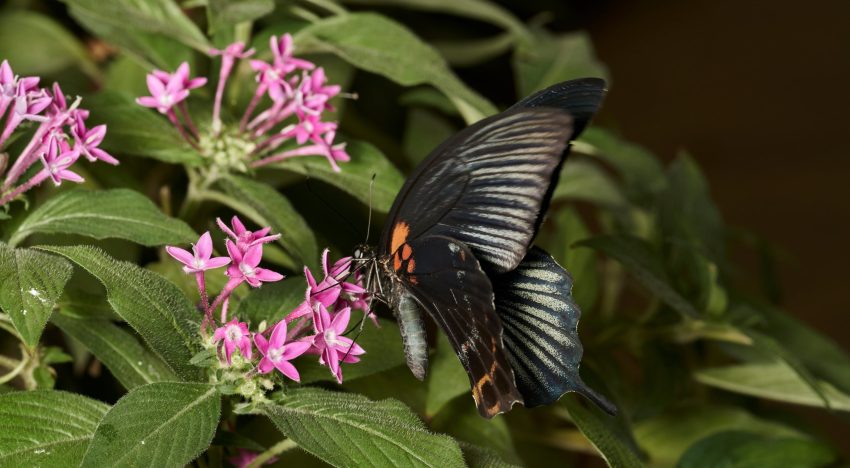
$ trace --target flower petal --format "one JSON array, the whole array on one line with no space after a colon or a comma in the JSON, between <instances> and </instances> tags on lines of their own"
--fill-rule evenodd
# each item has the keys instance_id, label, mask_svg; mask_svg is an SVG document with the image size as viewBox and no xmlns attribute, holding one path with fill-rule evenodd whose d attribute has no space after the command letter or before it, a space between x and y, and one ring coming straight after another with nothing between
<instances>
[{"instance_id":1,"label":"flower petal","mask_svg":"<svg viewBox=\"0 0 850 468\"><path fill-rule=\"evenodd\" d=\"M194 249L199 259L205 260L209 259L212 253L212 249L213 247L210 232L206 231L199 239L197 243L195 244Z\"/></svg>"},{"instance_id":2,"label":"flower petal","mask_svg":"<svg viewBox=\"0 0 850 468\"><path fill-rule=\"evenodd\" d=\"M282 274L267 269L261 268L255 268L255 278L260 281L265 282L276 282L285 278Z\"/></svg>"},{"instance_id":3,"label":"flower petal","mask_svg":"<svg viewBox=\"0 0 850 468\"><path fill-rule=\"evenodd\" d=\"M264 357L258 364L258 371L262 374L266 374L272 371L275 367L274 363L268 358Z\"/></svg>"},{"instance_id":4,"label":"flower petal","mask_svg":"<svg viewBox=\"0 0 850 468\"><path fill-rule=\"evenodd\" d=\"M346 307L338 312L337 313L330 325L338 334L342 334L347 327L350 320L350 315L351 311L350 307Z\"/></svg>"},{"instance_id":5,"label":"flower petal","mask_svg":"<svg viewBox=\"0 0 850 468\"><path fill-rule=\"evenodd\" d=\"M284 345L286 339L287 325L285 320L280 320L274 327L270 339L269 343L270 347L275 349L280 348Z\"/></svg>"},{"instance_id":6,"label":"flower petal","mask_svg":"<svg viewBox=\"0 0 850 468\"><path fill-rule=\"evenodd\" d=\"M294 381L300 382L300 376L296 368L290 363L286 361L282 360L276 363L276 368L284 375Z\"/></svg>"},{"instance_id":7,"label":"flower petal","mask_svg":"<svg viewBox=\"0 0 850 468\"><path fill-rule=\"evenodd\" d=\"M254 343L259 351L264 355L267 353L268 347L269 345L267 340L263 334L259 333L255 333L253 337Z\"/></svg>"},{"instance_id":8,"label":"flower petal","mask_svg":"<svg viewBox=\"0 0 850 468\"><path fill-rule=\"evenodd\" d=\"M283 359L290 360L295 358L305 353L313 344L309 341L296 341L287 344L284 346L282 355Z\"/></svg>"},{"instance_id":9,"label":"flower petal","mask_svg":"<svg viewBox=\"0 0 850 468\"><path fill-rule=\"evenodd\" d=\"M194 255L187 251L181 248L172 246L166 246L165 249L167 253L180 262L188 266L193 266Z\"/></svg>"},{"instance_id":10,"label":"flower petal","mask_svg":"<svg viewBox=\"0 0 850 468\"><path fill-rule=\"evenodd\" d=\"M219 268L223 266L228 265L232 260L228 257L215 257L211 258L205 262L206 268L204 269L212 269Z\"/></svg>"},{"instance_id":11,"label":"flower petal","mask_svg":"<svg viewBox=\"0 0 850 468\"><path fill-rule=\"evenodd\" d=\"M262 256L262 245L257 245L249 247L245 253L243 258L243 262L252 267L256 267L260 263Z\"/></svg>"}]
</instances>

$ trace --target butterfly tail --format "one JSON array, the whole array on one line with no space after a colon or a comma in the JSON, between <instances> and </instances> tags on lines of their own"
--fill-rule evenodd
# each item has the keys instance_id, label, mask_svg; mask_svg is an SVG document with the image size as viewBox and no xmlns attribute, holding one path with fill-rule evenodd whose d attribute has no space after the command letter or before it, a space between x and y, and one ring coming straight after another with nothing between
<instances>
[{"instance_id":1,"label":"butterfly tail","mask_svg":"<svg viewBox=\"0 0 850 468\"><path fill-rule=\"evenodd\" d=\"M494 278L495 306L503 327L503 337L509 361L515 372L516 383L527 407L546 405L556 401L566 392L575 392L583 395L609 414L616 414L616 407L603 396L596 392L582 381L579 370L583 349L578 336L577 327L581 311L571 296L572 278L547 252L533 246L516 269Z\"/></svg>"}]
</instances>

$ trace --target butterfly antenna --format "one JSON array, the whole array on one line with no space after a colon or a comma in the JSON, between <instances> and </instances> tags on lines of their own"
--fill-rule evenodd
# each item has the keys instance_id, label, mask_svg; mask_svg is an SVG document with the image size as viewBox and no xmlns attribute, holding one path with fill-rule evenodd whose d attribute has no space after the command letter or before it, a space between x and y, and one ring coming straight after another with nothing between
<instances>
[{"instance_id":1,"label":"butterfly antenna","mask_svg":"<svg viewBox=\"0 0 850 468\"><path fill-rule=\"evenodd\" d=\"M372 204L373 188L377 173L373 173L371 179L369 187L368 217L366 237L364 243L368 245L371 230L372 212Z\"/></svg>"}]
</instances>

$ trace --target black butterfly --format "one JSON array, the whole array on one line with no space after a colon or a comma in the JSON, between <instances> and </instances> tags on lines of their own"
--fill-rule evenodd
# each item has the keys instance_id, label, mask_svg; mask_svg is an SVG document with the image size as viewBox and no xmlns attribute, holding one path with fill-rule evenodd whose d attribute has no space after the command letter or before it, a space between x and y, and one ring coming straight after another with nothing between
<instances>
[{"instance_id":1,"label":"black butterfly","mask_svg":"<svg viewBox=\"0 0 850 468\"><path fill-rule=\"evenodd\" d=\"M580 312L571 295L572 278L548 253L531 245L543 218L569 148L568 142L577 137L597 110L605 94L605 81L591 78L560 83L524 99L506 111L472 125L442 143L409 177L392 206L377 249L361 245L354 256L367 264L366 286L393 309L400 325L408 365L416 377L424 380L428 365L427 343L422 311L427 312L445 332L469 376L474 399L481 415L488 418L511 409L516 402L535 407L553 402L567 391L579 392L612 414L614 406L583 383L578 371L583 350L576 331Z\"/></svg>"}]
</instances>

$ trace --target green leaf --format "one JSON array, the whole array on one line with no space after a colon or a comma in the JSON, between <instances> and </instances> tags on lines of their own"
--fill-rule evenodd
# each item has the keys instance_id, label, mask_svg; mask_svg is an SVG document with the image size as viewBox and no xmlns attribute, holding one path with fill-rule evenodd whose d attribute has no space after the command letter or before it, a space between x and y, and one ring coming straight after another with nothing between
<instances>
[{"instance_id":1,"label":"green leaf","mask_svg":"<svg viewBox=\"0 0 850 468\"><path fill-rule=\"evenodd\" d=\"M589 35L584 32L569 33L557 36L541 29L534 32L534 40L517 49L513 61L519 96L526 96L557 83L571 79L587 77L599 77L607 80L607 71L603 64L597 60Z\"/></svg>"},{"instance_id":2,"label":"green leaf","mask_svg":"<svg viewBox=\"0 0 850 468\"><path fill-rule=\"evenodd\" d=\"M301 281L302 277L288 277L285 281L265 284L260 288L252 290L238 305L232 315L255 326L264 320L271 324L283 318L296 307L305 300L306 283Z\"/></svg>"},{"instance_id":3,"label":"green leaf","mask_svg":"<svg viewBox=\"0 0 850 468\"><path fill-rule=\"evenodd\" d=\"M379 319L380 328L375 328L368 318L363 331L357 338L356 342L366 350L366 354L360 356L360 362L350 365L342 363L343 375L346 382L378 373L399 366L405 362L401 337L398 327L394 321ZM319 381L336 381L327 367L319 364L315 355L299 360L298 367L302 383L309 383ZM352 327L360 317L355 312L353 322L348 326ZM358 334L355 330L349 337L353 337Z\"/></svg>"},{"instance_id":4,"label":"green leaf","mask_svg":"<svg viewBox=\"0 0 850 468\"><path fill-rule=\"evenodd\" d=\"M112 91L105 91L87 99L86 103L92 112L92 118L97 121L108 122L108 133L103 142L102 148L117 155L130 155L151 158L175 164L199 165L202 161L201 157L179 134L166 118L155 111L136 104L131 97Z\"/></svg>"},{"instance_id":5,"label":"green leaf","mask_svg":"<svg viewBox=\"0 0 850 468\"><path fill-rule=\"evenodd\" d=\"M461 441L473 444L477 447L493 450L501 459L517 464L520 460L515 450L511 433L505 418L486 419L481 417L476 408L472 396L468 398L457 398L443 408L429 423L430 427L441 433L445 433Z\"/></svg>"},{"instance_id":6,"label":"green leaf","mask_svg":"<svg viewBox=\"0 0 850 468\"><path fill-rule=\"evenodd\" d=\"M32 233L56 233L77 234L97 239L114 238L124 239L148 246L158 246L166 244L185 244L197 240L197 235L184 221L166 216L146 197L136 191L125 189L113 189L100 191L72 190L58 194L36 209L27 217L10 239L10 244L15 245Z\"/></svg>"},{"instance_id":7,"label":"green leaf","mask_svg":"<svg viewBox=\"0 0 850 468\"><path fill-rule=\"evenodd\" d=\"M168 382L149 384L132 390L118 401L105 415L99 425L81 466L86 467L115 466L182 466L192 461L209 446L219 421L221 398L215 387L205 384L177 383Z\"/></svg>"},{"instance_id":8,"label":"green leaf","mask_svg":"<svg viewBox=\"0 0 850 468\"><path fill-rule=\"evenodd\" d=\"M98 68L88 54L83 44L59 23L47 16L31 11L6 9L0 17L0 48L3 52L3 59L7 59L17 75L54 75L73 65L78 65L82 71L92 78L97 78L99 74Z\"/></svg>"},{"instance_id":9,"label":"green leaf","mask_svg":"<svg viewBox=\"0 0 850 468\"><path fill-rule=\"evenodd\" d=\"M334 172L325 159L315 158L293 158L275 165L274 167L301 174L321 180L338 188L352 195L365 204L369 204L370 187L374 175L374 185L371 189L372 194L371 205L373 210L384 213L388 212L397 194L404 182L403 176L381 152L371 144L363 142L350 141L347 150L351 157L351 161L340 165L342 172Z\"/></svg>"},{"instance_id":10,"label":"green leaf","mask_svg":"<svg viewBox=\"0 0 850 468\"><path fill-rule=\"evenodd\" d=\"M530 40L530 33L522 22L506 9L492 2L485 0L343 0L344 3L363 5L380 5L453 15L477 20L490 23L511 32L516 39L526 41Z\"/></svg>"},{"instance_id":11,"label":"green leaf","mask_svg":"<svg viewBox=\"0 0 850 468\"><path fill-rule=\"evenodd\" d=\"M212 21L212 32L216 32L220 28L230 25L235 25L239 23L253 21L266 15L274 10L275 5L273 0L209 0L208 4L208 8Z\"/></svg>"},{"instance_id":12,"label":"green leaf","mask_svg":"<svg viewBox=\"0 0 850 468\"><path fill-rule=\"evenodd\" d=\"M550 253L573 277L574 285L572 292L574 299L582 311L592 311L599 293L599 279L596 255L593 251L575 247L575 243L584 239L591 237L591 232L582 220L578 212L572 208L567 208L559 211L550 219L554 224L553 234L546 237L548 241L547 245L551 248Z\"/></svg>"},{"instance_id":13,"label":"green leaf","mask_svg":"<svg viewBox=\"0 0 850 468\"><path fill-rule=\"evenodd\" d=\"M0 466L20 466L57 467L78 466L100 420L110 407L106 404L80 395L59 391L40 390L36 391L3 393L0 397Z\"/></svg>"},{"instance_id":14,"label":"green leaf","mask_svg":"<svg viewBox=\"0 0 850 468\"><path fill-rule=\"evenodd\" d=\"M837 456L827 444L816 440L767 436L739 430L734 430L711 435L693 445L683 456L677 465L681 468L705 468L722 466L732 468L754 467L765 468L783 468L792 466L801 468L831 466Z\"/></svg>"},{"instance_id":15,"label":"green leaf","mask_svg":"<svg viewBox=\"0 0 850 468\"><path fill-rule=\"evenodd\" d=\"M58 301L58 308L65 314L75 318L108 320L115 321L120 319L106 300L105 294L96 294L87 292L77 288L68 287Z\"/></svg>"},{"instance_id":16,"label":"green leaf","mask_svg":"<svg viewBox=\"0 0 850 468\"><path fill-rule=\"evenodd\" d=\"M53 314L51 321L66 333L84 345L100 361L107 367L115 378L128 390L149 383L167 381L179 381L178 377L161 359L146 348L131 334L108 320L77 318L61 313Z\"/></svg>"},{"instance_id":17,"label":"green leaf","mask_svg":"<svg viewBox=\"0 0 850 468\"><path fill-rule=\"evenodd\" d=\"M221 179L220 183L227 193L234 199L251 208L251 212L243 213L261 226L272 226L272 232L281 234L279 242L283 247L287 254L295 260L295 270L301 265L315 265L319 257L317 244L312 231L303 218L294 208L289 201L274 188L264 183L240 176L231 176Z\"/></svg>"},{"instance_id":18,"label":"green leaf","mask_svg":"<svg viewBox=\"0 0 850 468\"><path fill-rule=\"evenodd\" d=\"M581 432L594 446L610 467L639 467L644 466L629 439L629 435L619 426L615 417L609 416L594 405L586 406L575 393L564 396L561 401L565 404L573 421Z\"/></svg>"},{"instance_id":19,"label":"green leaf","mask_svg":"<svg viewBox=\"0 0 850 468\"><path fill-rule=\"evenodd\" d=\"M189 361L196 351L196 346L199 314L176 286L157 274L139 267L129 262L117 261L102 250L91 246L44 246L39 248L62 255L79 265L102 282L106 289L108 300L117 314L121 316L145 341L160 358L183 379L193 380L199 378L199 369L190 365Z\"/></svg>"},{"instance_id":20,"label":"green leaf","mask_svg":"<svg viewBox=\"0 0 850 468\"><path fill-rule=\"evenodd\" d=\"M436 351L430 358L430 367L426 381L428 390L426 402L426 415L433 416L440 412L445 405L461 395L470 394L469 378L447 338L444 333L439 333L437 338Z\"/></svg>"},{"instance_id":21,"label":"green leaf","mask_svg":"<svg viewBox=\"0 0 850 468\"><path fill-rule=\"evenodd\" d=\"M405 153L411 164L418 164L428 156L437 146L456 132L456 128L445 118L428 109L412 108L408 113L403 143Z\"/></svg>"},{"instance_id":22,"label":"green leaf","mask_svg":"<svg viewBox=\"0 0 850 468\"><path fill-rule=\"evenodd\" d=\"M597 157L617 170L624 182L624 194L631 200L644 206L654 203L658 194L665 188L667 181L662 167L657 158L645 149L635 144L629 142L609 131L596 127L591 126L585 130L580 138L574 145L576 151ZM568 162L564 167L570 167Z\"/></svg>"},{"instance_id":23,"label":"green leaf","mask_svg":"<svg viewBox=\"0 0 850 468\"><path fill-rule=\"evenodd\" d=\"M515 468L521 466L508 463L498 456L496 452L490 449L463 442L458 442L463 451L464 457L466 462L470 468Z\"/></svg>"},{"instance_id":24,"label":"green leaf","mask_svg":"<svg viewBox=\"0 0 850 468\"><path fill-rule=\"evenodd\" d=\"M699 315L693 305L672 287L662 265L658 254L653 251L652 246L642 239L631 236L620 235L616 236L598 236L580 242L575 245L589 247L607 255L621 263L642 285L667 304L686 318L692 318Z\"/></svg>"},{"instance_id":25,"label":"green leaf","mask_svg":"<svg viewBox=\"0 0 850 468\"><path fill-rule=\"evenodd\" d=\"M743 409L731 406L713 405L702 405L678 408L661 415L637 423L634 428L634 434L640 446L648 453L653 464L669 466L673 466L690 446L701 439L720 432L731 430L743 430L768 436L803 438L807 436L787 426L771 421L758 418Z\"/></svg>"},{"instance_id":26,"label":"green leaf","mask_svg":"<svg viewBox=\"0 0 850 468\"><path fill-rule=\"evenodd\" d=\"M480 39L469 39L445 41L433 41L433 45L450 65L458 67L468 67L475 66L496 58L507 52L515 44L515 39L510 33L505 33L494 36Z\"/></svg>"},{"instance_id":27,"label":"green leaf","mask_svg":"<svg viewBox=\"0 0 850 468\"><path fill-rule=\"evenodd\" d=\"M261 410L283 434L297 443L300 447L332 465L342 467L362 464L366 460L373 465L406 466L459 467L465 466L462 454L456 442L447 436L434 434L428 431L423 423L402 403L390 399L374 402L360 395L331 392L315 388L303 388L289 391L283 404L263 406Z\"/></svg>"},{"instance_id":28,"label":"green leaf","mask_svg":"<svg viewBox=\"0 0 850 468\"><path fill-rule=\"evenodd\" d=\"M751 363L703 369L696 372L695 377L700 383L733 392L778 401L816 407L825 407L824 399L813 390L811 385L801 378L799 374L786 363L780 360L767 363ZM850 395L843 393L827 382L819 381L818 385L833 410L850 411Z\"/></svg>"},{"instance_id":29,"label":"green leaf","mask_svg":"<svg viewBox=\"0 0 850 468\"><path fill-rule=\"evenodd\" d=\"M434 86L450 98L469 124L496 112L496 108L488 101L469 88L453 74L444 60L436 51L403 26L383 16L371 13L353 13L348 15L331 17L319 21L299 31L295 38L300 53L317 52L329 52L337 55L361 69L382 75L404 86L427 84Z\"/></svg>"},{"instance_id":30,"label":"green leaf","mask_svg":"<svg viewBox=\"0 0 850 468\"><path fill-rule=\"evenodd\" d=\"M576 200L594 203L604 206L619 207L626 204L625 198L613 179L595 162L583 159L573 159L565 164L553 195L553 200Z\"/></svg>"},{"instance_id":31,"label":"green leaf","mask_svg":"<svg viewBox=\"0 0 850 468\"><path fill-rule=\"evenodd\" d=\"M21 337L28 346L34 347L38 342L53 308L73 270L70 264L65 260L56 256L28 249L13 249L0 243L0 308L8 314Z\"/></svg>"},{"instance_id":32,"label":"green leaf","mask_svg":"<svg viewBox=\"0 0 850 468\"><path fill-rule=\"evenodd\" d=\"M182 11L179 5L174 0L114 0L107 2L96 0L62 0L69 6L70 14L84 25L97 32L105 28L124 34L143 33L162 35L194 48L199 51L206 54L211 45L204 35L197 27Z\"/></svg>"}]
</instances>

